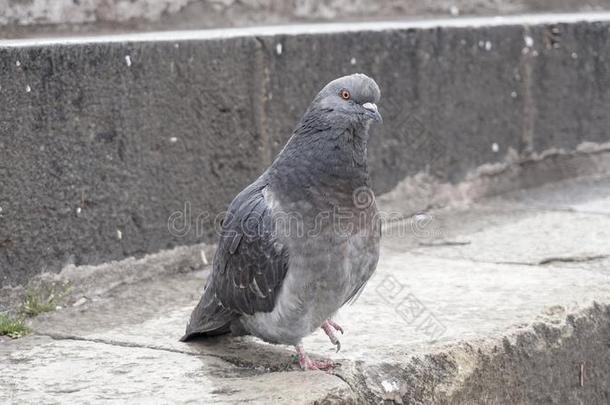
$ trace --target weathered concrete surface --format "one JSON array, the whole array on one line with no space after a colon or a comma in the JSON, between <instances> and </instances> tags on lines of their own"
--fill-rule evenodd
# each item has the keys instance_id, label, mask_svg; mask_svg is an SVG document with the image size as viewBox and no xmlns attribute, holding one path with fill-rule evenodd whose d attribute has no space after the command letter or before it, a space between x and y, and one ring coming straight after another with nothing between
<instances>
[{"instance_id":1,"label":"weathered concrete surface","mask_svg":"<svg viewBox=\"0 0 610 405\"><path fill-rule=\"evenodd\" d=\"M497 166L517 174L490 187L473 187L461 194L478 196L546 182L589 172L603 172L608 165L608 146L609 72L605 67L609 18L608 14L526 16L486 19L262 28L37 41L0 41L0 93L5 101L0 111L0 286L23 283L40 272L56 272L70 264L97 264L183 245L214 242L213 225L231 198L269 163L316 92L328 80L340 74L363 71L378 79L384 93L381 109L386 124L375 128L369 149L373 180L378 193L388 192L407 179L425 174L425 187L437 181L450 187L465 180L497 178L480 168ZM549 25L561 22L561 48L543 48ZM530 166L550 161L549 170L533 177L526 175ZM571 98L560 90L561 80L574 80L583 85L570 89ZM416 211L440 202L429 195L417 201ZM561 100L559 111L550 109L546 90ZM578 63L588 74L577 73L571 51L578 53ZM568 118L553 132L559 114Z\"/></svg>"},{"instance_id":2,"label":"weathered concrete surface","mask_svg":"<svg viewBox=\"0 0 610 405\"><path fill-rule=\"evenodd\" d=\"M543 264L556 261L582 261L595 259L608 253L610 237L610 219L607 215L559 212L535 212L523 215L518 222L493 225L472 233L459 235L467 243L455 246L436 246L419 248L416 252L421 253L432 248L438 257L457 258L502 263ZM500 243L494 236L498 234L506 235L506 239ZM583 243L575 246L573 240L578 240ZM529 234L529 238L522 238L525 233Z\"/></svg>"},{"instance_id":3,"label":"weathered concrete surface","mask_svg":"<svg viewBox=\"0 0 610 405\"><path fill-rule=\"evenodd\" d=\"M206 42L204 53L194 42L151 44L114 44L106 46L0 48L0 84L5 102L0 110L0 177L2 184L0 191L0 283L23 283L30 275L43 271L57 271L67 264L94 264L214 238L214 217L243 185L261 172L260 150L263 141L256 127L251 97L256 78L248 67L255 49L254 38Z\"/></svg>"},{"instance_id":4,"label":"weathered concrete surface","mask_svg":"<svg viewBox=\"0 0 610 405\"><path fill-rule=\"evenodd\" d=\"M448 0L429 2L423 0L397 1L335 0L331 1L313 0L284 1L280 0L133 0L88 0L84 1L62 0L40 0L34 1L0 0L0 27L5 35L40 35L52 33L128 31L170 29L192 29L286 23L298 21L348 21L390 19L413 17L472 15L501 15L530 12L565 12L601 10L610 8L609 0L565 0L549 2L544 0Z\"/></svg>"},{"instance_id":5,"label":"weathered concrete surface","mask_svg":"<svg viewBox=\"0 0 610 405\"><path fill-rule=\"evenodd\" d=\"M119 345L81 341L64 340L54 341L48 338L35 338L20 347L20 352L5 352L10 346L0 348L5 362L0 382L3 388L0 398L4 403L99 403L103 402L156 403L234 403L242 402L302 404L311 403L316 400L327 401L338 398L348 401L352 395L347 384L339 379L321 373L269 373L241 368L212 356L195 356L191 354L139 347L124 347ZM310 388L304 394L302 389L305 384Z\"/></svg>"},{"instance_id":6,"label":"weathered concrete surface","mask_svg":"<svg viewBox=\"0 0 610 405\"><path fill-rule=\"evenodd\" d=\"M462 181L467 172L484 163L502 161L510 149L520 150L522 103L510 94L522 87L514 72L519 70L520 53L523 46L523 27L507 26L481 29L454 29L406 30L336 34L333 38L343 45L337 51L337 43L322 35L278 36L266 39L264 47L269 64L267 77L270 98L266 113L274 153L280 150L295 122L310 101L303 94L315 94L316 80L305 80L293 86L294 78L315 71L322 82L355 71L369 72L378 81L383 93L380 108L384 117L384 125L374 128L369 150L373 183L379 191L388 191L407 175L426 170L443 181ZM277 56L277 45L282 45L282 55ZM291 55L311 55L305 59ZM494 152L493 143L499 148Z\"/></svg>"},{"instance_id":7,"label":"weathered concrete surface","mask_svg":"<svg viewBox=\"0 0 610 405\"><path fill-rule=\"evenodd\" d=\"M526 74L531 75L531 83L535 83L529 90L534 100L553 100L553 102L537 102L530 107L533 150L540 152L553 148L573 149L582 141L599 142L606 142L610 139L607 129L610 124L610 117L607 112L610 105L610 74L608 62L610 57L610 30L607 26L593 23L584 32L580 26L561 24L550 24L546 26L532 27L528 34L534 41L531 53L523 56L524 59L531 58L539 59L526 70ZM567 100L575 96L580 99L580 103L574 104ZM537 56L533 56L533 52L537 52Z\"/></svg>"},{"instance_id":8,"label":"weathered concrete surface","mask_svg":"<svg viewBox=\"0 0 610 405\"><path fill-rule=\"evenodd\" d=\"M140 402L152 398L185 404L199 395L207 403L235 403L239 401L290 403L335 402L380 403L383 399L406 403L606 403L610 393L610 236L607 232L609 177L569 181L480 201L468 207L430 212L431 220L414 227L406 221L386 226L380 266L357 303L341 311L337 320L346 330L339 354L320 331L305 340L305 345L314 356L331 358L341 364L331 374L299 371L291 359L291 348L269 345L252 338L223 338L186 344L177 342L208 271L179 273L134 284L115 283L115 287L100 294L89 293L87 303L74 305L82 297L74 296L65 308L31 321L36 335L0 344L0 359L7 371L0 376L0 402L64 402L70 399L96 403L106 398ZM560 240L564 254L558 261L556 249ZM598 222L587 219L593 214Z\"/></svg>"},{"instance_id":9,"label":"weathered concrete surface","mask_svg":"<svg viewBox=\"0 0 610 405\"><path fill-rule=\"evenodd\" d=\"M16 316L20 309L18 304L24 302L28 293L34 293L43 299L52 294L63 296L69 292L68 296L77 297L81 303L90 301L89 297L104 296L118 287L131 285L148 280L175 275L177 273L185 273L205 268L213 254L213 247L203 244L184 247L179 247L152 255L145 256L141 259L130 258L120 261L113 261L95 266L86 265L78 266L74 264L64 267L60 274L44 273L29 280L28 285L3 288L0 298L0 312L7 311ZM173 288L169 282L165 289L156 293L156 299L161 299L181 288ZM61 306L64 299L60 299L56 304Z\"/></svg>"}]
</instances>

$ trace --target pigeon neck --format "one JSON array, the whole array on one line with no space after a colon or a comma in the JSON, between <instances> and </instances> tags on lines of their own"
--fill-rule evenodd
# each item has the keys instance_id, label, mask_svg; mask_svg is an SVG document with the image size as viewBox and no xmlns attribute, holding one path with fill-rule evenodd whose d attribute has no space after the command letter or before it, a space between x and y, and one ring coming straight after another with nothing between
<instances>
[{"instance_id":1,"label":"pigeon neck","mask_svg":"<svg viewBox=\"0 0 610 405\"><path fill-rule=\"evenodd\" d=\"M330 129L314 131L301 132L297 129L285 147L270 168L269 173L273 178L281 183L285 181L290 183L290 187L340 189L348 193L357 188L370 185L367 157L367 142L368 136L366 128L356 129Z\"/></svg>"}]
</instances>

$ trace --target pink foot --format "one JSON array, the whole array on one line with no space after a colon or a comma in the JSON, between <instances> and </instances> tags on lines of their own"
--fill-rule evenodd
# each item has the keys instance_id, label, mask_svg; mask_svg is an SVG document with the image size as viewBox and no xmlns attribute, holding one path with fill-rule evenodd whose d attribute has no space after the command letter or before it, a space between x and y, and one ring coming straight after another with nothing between
<instances>
[{"instance_id":1,"label":"pink foot","mask_svg":"<svg viewBox=\"0 0 610 405\"><path fill-rule=\"evenodd\" d=\"M302 345L300 344L295 346L298 355L300 367L304 370L328 370L334 368L335 364L330 361L320 361L312 360L305 352Z\"/></svg>"},{"instance_id":2,"label":"pink foot","mask_svg":"<svg viewBox=\"0 0 610 405\"><path fill-rule=\"evenodd\" d=\"M343 329L338 324L331 320L326 320L321 327L327 335L332 343L336 346L336 352L340 351L341 347L340 341L338 339L335 334L335 330L343 334Z\"/></svg>"},{"instance_id":3,"label":"pink foot","mask_svg":"<svg viewBox=\"0 0 610 405\"><path fill-rule=\"evenodd\" d=\"M344 333L344 331L342 327L335 322L329 319L325 322L327 323L342 334Z\"/></svg>"}]
</instances>

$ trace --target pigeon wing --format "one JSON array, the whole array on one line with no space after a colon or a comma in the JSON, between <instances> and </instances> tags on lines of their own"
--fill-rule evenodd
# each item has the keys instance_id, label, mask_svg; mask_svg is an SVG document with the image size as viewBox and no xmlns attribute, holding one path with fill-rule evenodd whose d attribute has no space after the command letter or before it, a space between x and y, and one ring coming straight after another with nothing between
<instances>
[{"instance_id":1,"label":"pigeon wing","mask_svg":"<svg viewBox=\"0 0 610 405\"><path fill-rule=\"evenodd\" d=\"M263 187L255 183L238 195L231 205L223 223L219 244L215 256L213 273L210 287L223 306L239 314L251 315L257 312L269 312L273 310L275 302L288 268L288 253L286 247L277 242L272 213L262 194Z\"/></svg>"},{"instance_id":2,"label":"pigeon wing","mask_svg":"<svg viewBox=\"0 0 610 405\"><path fill-rule=\"evenodd\" d=\"M214 259L212 273L208 279L201 299L193 311L185 333L181 340L186 341L197 335L212 336L229 332L232 321L241 315L272 311L288 267L288 256L287 249L276 241L271 209L265 201L262 192L265 186L257 182L243 190L233 201L223 221L220 238Z\"/></svg>"}]
</instances>

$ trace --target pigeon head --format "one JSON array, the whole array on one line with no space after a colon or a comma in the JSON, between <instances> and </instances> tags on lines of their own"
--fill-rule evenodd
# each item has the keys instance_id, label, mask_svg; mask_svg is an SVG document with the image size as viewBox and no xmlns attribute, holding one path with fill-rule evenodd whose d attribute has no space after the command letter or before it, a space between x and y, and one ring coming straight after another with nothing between
<instances>
[{"instance_id":1,"label":"pigeon head","mask_svg":"<svg viewBox=\"0 0 610 405\"><path fill-rule=\"evenodd\" d=\"M364 126L371 121L381 122L382 118L378 111L376 103L380 100L380 90L376 82L369 77L363 74L359 73L341 77L330 82L318 93L309 109L310 113L314 111L319 115L323 115L335 125L339 124L348 127L353 127Z\"/></svg>"}]
</instances>

